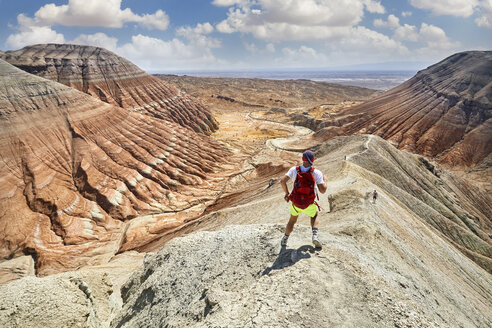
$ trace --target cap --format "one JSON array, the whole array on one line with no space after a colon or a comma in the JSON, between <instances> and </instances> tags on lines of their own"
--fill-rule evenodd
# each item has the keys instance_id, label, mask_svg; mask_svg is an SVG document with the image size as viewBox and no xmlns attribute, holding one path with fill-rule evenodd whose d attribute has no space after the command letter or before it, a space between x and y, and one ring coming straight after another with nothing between
<instances>
[{"instance_id":1,"label":"cap","mask_svg":"<svg viewBox=\"0 0 492 328\"><path fill-rule=\"evenodd\" d=\"M313 163L315 158L314 154L311 150L307 150L303 153L302 160L308 162L311 166Z\"/></svg>"}]
</instances>

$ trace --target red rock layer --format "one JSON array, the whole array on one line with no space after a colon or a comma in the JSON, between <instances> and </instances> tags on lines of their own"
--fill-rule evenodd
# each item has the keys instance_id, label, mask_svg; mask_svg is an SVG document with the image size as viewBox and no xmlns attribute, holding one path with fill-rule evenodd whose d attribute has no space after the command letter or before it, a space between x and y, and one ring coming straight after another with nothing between
<instances>
[{"instance_id":1,"label":"red rock layer","mask_svg":"<svg viewBox=\"0 0 492 328\"><path fill-rule=\"evenodd\" d=\"M8 51L0 55L2 59L28 72L50 80L59 82L91 95L105 102L122 107L134 112L138 112L161 119L165 119L191 128L195 131L210 134L218 128L218 124L209 110L196 99L192 97L163 81L146 73L127 60L107 50L98 47L64 44L38 44L40 45L29 46L17 51Z\"/></svg>"},{"instance_id":2,"label":"red rock layer","mask_svg":"<svg viewBox=\"0 0 492 328\"><path fill-rule=\"evenodd\" d=\"M224 174L219 166L229 154L213 139L171 122L133 112L105 103L67 86L26 73L5 62L0 60L0 258L4 259L20 253L35 255L37 271L42 274L74 268L87 263L104 262L121 249L130 249L141 245L141 241L178 227L201 211L217 197L225 181Z\"/></svg>"},{"instance_id":3,"label":"red rock layer","mask_svg":"<svg viewBox=\"0 0 492 328\"><path fill-rule=\"evenodd\" d=\"M481 163L492 151L492 51L474 51L456 54L420 72L414 77L397 87L365 103L341 111L335 121L324 121L325 128L316 133L319 138L328 138L337 134L351 134L364 133L375 134L393 142L401 149L419 153L431 157L436 157L442 163L457 167L468 167Z\"/></svg>"}]
</instances>

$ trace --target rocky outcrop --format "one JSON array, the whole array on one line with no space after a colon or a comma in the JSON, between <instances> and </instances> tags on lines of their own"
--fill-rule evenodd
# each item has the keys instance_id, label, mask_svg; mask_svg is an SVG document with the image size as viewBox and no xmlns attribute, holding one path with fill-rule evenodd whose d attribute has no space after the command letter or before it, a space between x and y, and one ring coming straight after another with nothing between
<instances>
[{"instance_id":1,"label":"rocky outcrop","mask_svg":"<svg viewBox=\"0 0 492 328\"><path fill-rule=\"evenodd\" d=\"M129 61L105 49L96 47L66 44L38 44L15 51L10 51L0 54L0 58L23 70L41 77L64 84L86 93L103 101L126 109L132 112L137 112L160 119L171 121L199 132L209 134L218 129L218 124L209 110L194 98L179 90L175 87L155 77L148 74Z\"/></svg>"},{"instance_id":2,"label":"rocky outcrop","mask_svg":"<svg viewBox=\"0 0 492 328\"><path fill-rule=\"evenodd\" d=\"M322 139L330 138L334 134L348 134L365 133L376 134L396 144L399 149L407 150L435 158L441 163L451 167L464 168L478 165L492 153L492 51L470 51L455 54L420 72L412 78L399 86L363 104L340 111L336 118L327 120L323 125L328 128L320 130L317 136Z\"/></svg>"},{"instance_id":3,"label":"rocky outcrop","mask_svg":"<svg viewBox=\"0 0 492 328\"><path fill-rule=\"evenodd\" d=\"M216 142L210 138L174 123L108 104L62 84L29 74L5 62L0 60L0 151L1 155L0 174L0 258L5 259L30 254L35 258L37 274L46 274L78 267L87 264L104 263L121 250L132 249L175 228L196 217L219 195L230 166L221 166L229 154Z\"/></svg>"},{"instance_id":4,"label":"rocky outcrop","mask_svg":"<svg viewBox=\"0 0 492 328\"><path fill-rule=\"evenodd\" d=\"M122 287L123 310L112 322L111 327L330 327L445 327L467 325L486 327L492 323L492 318L487 308L491 303L487 297L492 291L492 283L483 270L458 263L445 261L453 268L444 269L440 264L443 260L439 255L448 257L461 256L457 252L446 247L445 242L432 240L433 235L426 232L420 241L434 248L427 253L423 248L395 235L386 225L380 226L366 218L357 224L346 226L343 234L324 233L325 249L314 249L310 244L311 232L308 227L296 227L287 248L280 248L279 241L283 233L284 225L231 226L219 231L198 233L171 241L156 254L146 257L143 268ZM476 285L463 275L445 276L438 275L464 267L471 274ZM411 273L402 269L401 256L405 256L404 262L416 266ZM426 230L413 227L418 234ZM418 263L420 258L425 264Z\"/></svg>"},{"instance_id":5,"label":"rocky outcrop","mask_svg":"<svg viewBox=\"0 0 492 328\"><path fill-rule=\"evenodd\" d=\"M21 256L11 260L5 261L0 263L0 285L4 284L17 279L27 276L35 276L34 261L32 256Z\"/></svg>"},{"instance_id":6,"label":"rocky outcrop","mask_svg":"<svg viewBox=\"0 0 492 328\"><path fill-rule=\"evenodd\" d=\"M43 327L92 327L96 328L107 327L116 314L121 309L122 303L120 291L121 286L129 277L133 271L137 270L142 265L143 255L136 252L128 252L117 256L105 265L86 268L76 271L56 274L46 277L27 277L17 280L5 285L0 285L0 326L5 328L30 327L34 328Z\"/></svg>"}]
</instances>

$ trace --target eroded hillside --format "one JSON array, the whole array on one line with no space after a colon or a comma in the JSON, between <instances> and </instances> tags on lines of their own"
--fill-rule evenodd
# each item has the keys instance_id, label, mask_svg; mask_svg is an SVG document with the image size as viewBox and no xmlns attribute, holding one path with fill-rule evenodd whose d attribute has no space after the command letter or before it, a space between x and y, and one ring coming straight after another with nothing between
<instances>
[{"instance_id":1,"label":"eroded hillside","mask_svg":"<svg viewBox=\"0 0 492 328\"><path fill-rule=\"evenodd\" d=\"M5 62L0 60L0 144L1 154L0 177L0 253L4 260L23 254L33 255L38 275L77 268L82 265L106 262L118 252L133 248L200 215L218 196L233 166L230 153L211 138L174 123L113 106L67 86L26 73Z\"/></svg>"},{"instance_id":2,"label":"eroded hillside","mask_svg":"<svg viewBox=\"0 0 492 328\"><path fill-rule=\"evenodd\" d=\"M88 46L65 44L38 44L14 51L10 51L0 54L0 58L25 71L47 79L61 83L88 94L110 104L124 108L132 112L137 112L156 118L174 122L183 126L190 127L195 131L209 134L218 129L217 122L208 109L195 99L173 86L148 74L129 61L103 48Z\"/></svg>"},{"instance_id":3,"label":"eroded hillside","mask_svg":"<svg viewBox=\"0 0 492 328\"><path fill-rule=\"evenodd\" d=\"M324 120L316 137L321 140L326 140L336 134L345 134L368 133L378 135L394 143L400 149L418 153L437 159L440 163L456 170L470 170L467 175L482 183L490 191L492 187L490 183L492 169L490 165L492 150L492 51L470 51L455 54L420 72L412 78L399 86L381 95L362 104L341 110L333 116Z\"/></svg>"}]
</instances>

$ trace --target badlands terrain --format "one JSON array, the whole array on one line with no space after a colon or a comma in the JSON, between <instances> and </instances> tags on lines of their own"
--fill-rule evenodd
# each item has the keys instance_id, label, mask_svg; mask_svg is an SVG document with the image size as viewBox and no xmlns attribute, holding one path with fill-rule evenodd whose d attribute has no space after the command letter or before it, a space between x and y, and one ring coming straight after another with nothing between
<instances>
[{"instance_id":1,"label":"badlands terrain","mask_svg":"<svg viewBox=\"0 0 492 328\"><path fill-rule=\"evenodd\" d=\"M0 327L313 327L488 327L492 325L492 196L486 190L489 149L481 143L490 139L490 78L476 73L490 66L489 53L461 53L418 73L413 79L381 95L372 90L306 81L275 81L252 79L223 79L149 75L125 59L100 48L69 45L38 45L0 54L0 114L1 186L0 196ZM289 213L278 181L290 166L299 164L300 151L310 147L316 152L315 165L327 175L328 192L320 197L320 233L323 249L312 248L308 219L302 215L285 249L279 243ZM443 153L425 153L442 144L453 154L474 140L481 147L474 160L450 166ZM464 131L458 144L438 139L438 121L448 122L457 132ZM406 116L427 117L435 119L416 120L434 122L428 130L405 128ZM393 118L393 128L371 131ZM370 193L376 188L380 196L376 204L370 201ZM405 105L418 96L419 107ZM481 184L462 177L482 179ZM481 171L479 176L470 175L471 170ZM413 141L417 148L404 148ZM457 171L450 172L438 162Z\"/></svg>"}]
</instances>

